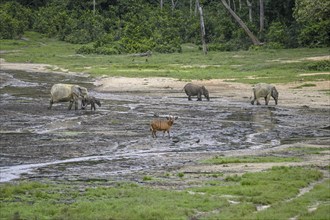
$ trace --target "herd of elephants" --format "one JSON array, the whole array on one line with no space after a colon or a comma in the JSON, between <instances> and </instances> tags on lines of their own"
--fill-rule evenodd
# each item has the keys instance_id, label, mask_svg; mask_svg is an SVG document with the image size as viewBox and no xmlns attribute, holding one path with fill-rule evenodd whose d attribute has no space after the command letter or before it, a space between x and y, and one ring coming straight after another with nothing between
<instances>
[{"instance_id":1,"label":"herd of elephants","mask_svg":"<svg viewBox=\"0 0 330 220\"><path fill-rule=\"evenodd\" d=\"M89 95L87 88L78 85L66 84L54 84L52 87L50 92L51 94L50 104L48 108L51 110L53 103L64 102L70 102L68 110L71 110L73 103L76 111L78 109L79 99L81 103L81 109L85 109L89 105L91 105L91 110L96 110L95 104L100 107L102 102L93 96ZM253 86L253 92L254 96L251 102L252 106L255 102L260 106L259 98L265 98L265 105L268 105L271 96L275 101L275 105L277 105L279 93L273 85L265 83L259 83ZM170 129L177 117L169 115L165 120L155 118L150 125L150 130L152 133L152 137L156 138L156 132L159 131L167 132L170 138ZM197 84L187 83L183 89L188 97L188 100L191 101L191 96L197 96L197 101L202 101L202 95L209 101L209 93L205 86L195 85Z\"/></svg>"}]
</instances>

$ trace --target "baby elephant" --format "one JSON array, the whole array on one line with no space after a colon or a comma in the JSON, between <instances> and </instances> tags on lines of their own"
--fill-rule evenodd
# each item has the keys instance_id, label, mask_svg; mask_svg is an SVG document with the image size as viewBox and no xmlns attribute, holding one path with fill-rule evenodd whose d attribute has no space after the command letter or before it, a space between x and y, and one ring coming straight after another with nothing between
<instances>
[{"instance_id":1,"label":"baby elephant","mask_svg":"<svg viewBox=\"0 0 330 220\"><path fill-rule=\"evenodd\" d=\"M94 110L95 112L96 108L95 104L96 104L100 107L101 107L101 103L98 99L93 96L87 96L84 100L83 98L82 105L82 109L85 109L87 105L91 105L91 110L95 109Z\"/></svg>"},{"instance_id":2,"label":"baby elephant","mask_svg":"<svg viewBox=\"0 0 330 220\"><path fill-rule=\"evenodd\" d=\"M251 102L252 106L256 100L258 106L259 104L260 106L259 98L262 97L265 99L265 105L268 105L271 95L275 101L275 105L277 105L278 101L278 98L279 94L275 87L275 86L269 84L263 83L259 83L254 86L253 91L254 98Z\"/></svg>"},{"instance_id":3,"label":"baby elephant","mask_svg":"<svg viewBox=\"0 0 330 220\"><path fill-rule=\"evenodd\" d=\"M170 133L169 131L174 123L174 121L179 117L175 117L170 115L170 116L165 119L167 120L155 119L153 120L150 125L150 131L152 131L152 137L155 138L157 137L156 134L157 131L163 131L163 133L164 135L166 131L168 134L169 139L170 137Z\"/></svg>"},{"instance_id":4,"label":"baby elephant","mask_svg":"<svg viewBox=\"0 0 330 220\"><path fill-rule=\"evenodd\" d=\"M208 101L210 100L209 97L209 93L207 89L203 86L196 85L191 83L189 83L184 86L184 90L188 97L188 100L191 101L191 96L197 96L197 101L202 101L202 97L200 96L204 95Z\"/></svg>"}]
</instances>

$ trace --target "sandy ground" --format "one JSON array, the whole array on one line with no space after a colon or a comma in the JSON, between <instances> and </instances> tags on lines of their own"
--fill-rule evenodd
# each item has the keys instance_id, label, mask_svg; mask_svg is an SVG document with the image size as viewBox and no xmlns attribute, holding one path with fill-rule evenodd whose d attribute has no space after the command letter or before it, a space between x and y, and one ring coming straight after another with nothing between
<instances>
[{"instance_id":1,"label":"sandy ground","mask_svg":"<svg viewBox=\"0 0 330 220\"><path fill-rule=\"evenodd\" d=\"M301 106L316 107L330 107L330 96L326 94L326 90L330 90L330 81L320 81L316 82L308 82L317 85L312 87L304 87L299 89L295 88L307 82L298 82L285 84L277 84L276 87L279 92L279 105L284 106L292 106L297 107ZM99 91L107 92L126 91L146 91L161 90L173 92L183 92L182 89L187 82L178 80L171 78L136 78L114 77L98 79L96 82ZM214 97L222 97L229 98L236 101L249 101L252 96L252 85L230 82L220 79L213 79L211 80L193 80L192 83L203 85L209 90L211 98ZM330 73L317 73L320 74L330 74ZM263 100L260 100L263 105Z\"/></svg>"}]
</instances>

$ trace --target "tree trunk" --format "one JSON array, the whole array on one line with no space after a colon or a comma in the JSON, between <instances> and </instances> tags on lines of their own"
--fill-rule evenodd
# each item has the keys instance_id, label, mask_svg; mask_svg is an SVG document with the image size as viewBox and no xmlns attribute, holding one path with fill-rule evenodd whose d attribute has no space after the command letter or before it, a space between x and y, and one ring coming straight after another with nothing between
<instances>
[{"instance_id":1,"label":"tree trunk","mask_svg":"<svg viewBox=\"0 0 330 220\"><path fill-rule=\"evenodd\" d=\"M96 3L95 0L93 0L93 13L95 16L95 7Z\"/></svg>"},{"instance_id":2,"label":"tree trunk","mask_svg":"<svg viewBox=\"0 0 330 220\"><path fill-rule=\"evenodd\" d=\"M264 31L264 0L260 0L259 3L260 1L260 33Z\"/></svg>"},{"instance_id":3,"label":"tree trunk","mask_svg":"<svg viewBox=\"0 0 330 220\"><path fill-rule=\"evenodd\" d=\"M261 44L257 37L251 32L245 24L228 5L225 0L221 0L221 1L225 7L230 13L239 24L244 30L248 36L249 36L252 41L254 45L259 45Z\"/></svg>"},{"instance_id":4,"label":"tree trunk","mask_svg":"<svg viewBox=\"0 0 330 220\"><path fill-rule=\"evenodd\" d=\"M247 1L247 5L249 9L249 21L252 22L253 22L252 15L252 3L248 0Z\"/></svg>"},{"instance_id":5,"label":"tree trunk","mask_svg":"<svg viewBox=\"0 0 330 220\"><path fill-rule=\"evenodd\" d=\"M163 7L163 0L160 0L160 8L162 11Z\"/></svg>"},{"instance_id":6,"label":"tree trunk","mask_svg":"<svg viewBox=\"0 0 330 220\"><path fill-rule=\"evenodd\" d=\"M200 19L201 33L201 37L203 49L203 51L206 56L207 53L207 48L205 38L206 35L204 22L203 13L202 7L200 5L198 1L198 8L200 15Z\"/></svg>"}]
</instances>

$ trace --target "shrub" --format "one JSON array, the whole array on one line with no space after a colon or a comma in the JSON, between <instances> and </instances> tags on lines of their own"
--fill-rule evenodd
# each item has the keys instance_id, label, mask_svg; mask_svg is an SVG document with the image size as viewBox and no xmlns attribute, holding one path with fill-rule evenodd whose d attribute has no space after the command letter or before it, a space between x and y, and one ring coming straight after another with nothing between
<instances>
[{"instance_id":1,"label":"shrub","mask_svg":"<svg viewBox=\"0 0 330 220\"><path fill-rule=\"evenodd\" d=\"M289 38L287 34L287 29L285 25L279 22L273 22L270 26L267 34L266 35L267 41L271 43L267 44L270 46L273 46L276 47L271 49L277 49L282 48L286 45L288 44Z\"/></svg>"},{"instance_id":2,"label":"shrub","mask_svg":"<svg viewBox=\"0 0 330 220\"><path fill-rule=\"evenodd\" d=\"M0 6L0 39L9 39L20 38L24 33L24 31L28 30L31 25L32 25L33 21L33 14L30 9L25 8L18 3L14 2L8 2Z\"/></svg>"}]
</instances>

